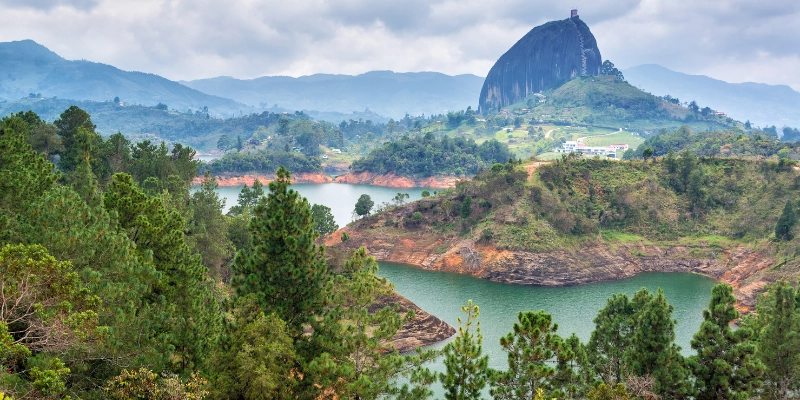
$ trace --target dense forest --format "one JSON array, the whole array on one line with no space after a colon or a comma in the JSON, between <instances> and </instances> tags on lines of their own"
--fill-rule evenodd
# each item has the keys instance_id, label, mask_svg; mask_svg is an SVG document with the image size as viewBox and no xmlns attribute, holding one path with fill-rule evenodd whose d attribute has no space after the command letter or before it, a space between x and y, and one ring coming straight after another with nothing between
<instances>
[{"instance_id":1,"label":"dense forest","mask_svg":"<svg viewBox=\"0 0 800 400\"><path fill-rule=\"evenodd\" d=\"M473 140L469 140L459 137L452 139L446 136L438 141L431 132L421 137L404 137L395 142L386 142L383 147L374 150L364 158L354 161L351 167L354 172L360 172L367 171L382 174L391 172L403 176L426 177L437 175L473 175L497 162L504 162L513 157L507 146L494 140L489 140L478 145Z\"/></svg>"},{"instance_id":2,"label":"dense forest","mask_svg":"<svg viewBox=\"0 0 800 400\"><path fill-rule=\"evenodd\" d=\"M642 157L644 150L650 148L653 152L651 156L664 156L671 150L675 152L687 150L698 156L710 156L743 157L760 156L764 157L777 156L784 158L800 159L800 146L797 142L787 143L785 139L791 139L794 131L790 128L785 128L783 140L778 139L776 128L772 127L762 130L757 130L747 133L740 130L701 132L695 133L689 127L685 125L674 131L664 130L649 138L635 150L631 149L624 154L625 158Z\"/></svg>"}]
</instances>

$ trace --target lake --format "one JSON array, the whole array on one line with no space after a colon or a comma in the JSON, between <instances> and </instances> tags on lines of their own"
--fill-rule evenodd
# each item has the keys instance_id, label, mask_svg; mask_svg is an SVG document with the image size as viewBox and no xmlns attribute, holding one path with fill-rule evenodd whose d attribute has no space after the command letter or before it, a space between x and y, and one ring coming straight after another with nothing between
<instances>
[{"instance_id":1,"label":"lake","mask_svg":"<svg viewBox=\"0 0 800 400\"><path fill-rule=\"evenodd\" d=\"M417 188L405 189L381 187L377 186L335 183L325 184L294 184L290 187L308 199L310 204L320 204L331 208L335 221L341 228L352 221L352 215L358 198L363 194L368 194L377 208L381 203L390 202L399 193L406 193L410 195L407 201L414 201L420 199L423 188ZM230 207L238 204L238 196L241 191L242 187L220 187L217 192L226 200L225 207L223 212L227 212ZM265 187L265 193L269 190Z\"/></svg>"},{"instance_id":2,"label":"lake","mask_svg":"<svg viewBox=\"0 0 800 400\"><path fill-rule=\"evenodd\" d=\"M457 327L457 318L462 316L461 307L470 299L479 306L484 350L490 357L490 367L506 368L506 356L499 345L499 338L511 331L520 311L543 310L551 314L559 327L558 332L562 337L568 337L573 331L586 344L594 327L593 319L613 293L626 293L630 296L644 286L654 293L660 286L664 291L667 299L674 308L673 319L677 319L676 340L684 355L691 354L690 340L702 322L702 310L708 306L711 289L715 283L713 279L696 274L682 273L645 273L625 280L570 287L540 287L508 285L459 274L424 270L413 266L381 262L379 274L394 284L397 291L426 311ZM361 194L369 194L375 203L389 202L399 192L408 193L411 201L421 198L422 189L401 189L372 186L330 183L332 184L297 184L291 186L308 199L311 204L322 204L330 207L338 224L343 226L350 222L355 203ZM220 187L218 193L227 200L225 209L236 204L241 187ZM440 361L433 369L444 371ZM439 387L436 398L442 396ZM442 347L444 342L433 346Z\"/></svg>"}]
</instances>

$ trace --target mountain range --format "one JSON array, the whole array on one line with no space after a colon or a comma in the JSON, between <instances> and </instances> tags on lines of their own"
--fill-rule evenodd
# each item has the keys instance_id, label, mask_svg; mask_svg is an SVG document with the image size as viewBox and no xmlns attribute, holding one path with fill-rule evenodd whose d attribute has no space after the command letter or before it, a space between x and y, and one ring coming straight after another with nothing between
<instances>
[{"instance_id":1,"label":"mountain range","mask_svg":"<svg viewBox=\"0 0 800 400\"><path fill-rule=\"evenodd\" d=\"M161 103L178 110L197 109L208 108L222 114L236 112L247 107L232 100L207 94L154 74L124 71L109 65L82 60L74 61L67 60L32 40L25 40L0 43L0 99L14 101L32 94L36 97L54 97L77 100L110 101L117 96L123 102L133 104L154 105Z\"/></svg>"},{"instance_id":2,"label":"mountain range","mask_svg":"<svg viewBox=\"0 0 800 400\"><path fill-rule=\"evenodd\" d=\"M378 114L397 119L405 115L442 114L451 111L477 107L479 94L484 78L468 74L451 76L435 72L400 73L389 71L372 71L355 76L345 75L317 74L295 78L283 76L267 76L249 80L241 80L226 76L192 81L181 81L187 86L211 94L232 99L245 104L265 108L273 105L294 110L315 110L325 112L347 112L369 110Z\"/></svg>"},{"instance_id":3,"label":"mountain range","mask_svg":"<svg viewBox=\"0 0 800 400\"><path fill-rule=\"evenodd\" d=\"M399 73L388 71L373 71L354 76L319 74L295 78L279 76L243 80L230 77L220 77L182 82L175 82L154 74L124 71L113 66L82 60L75 61L67 60L32 40L0 43L0 100L6 103L2 109L7 112L18 106L28 110L31 101L19 102L20 98L39 97L104 102L119 97L122 102L150 106L162 103L182 112L188 109L197 110L208 106L210 114L224 117L264 111L304 110L315 118L338 122L344 119L365 117L379 122L380 116L400 118L404 115L438 114L477 106L484 78L474 75L449 75L433 72ZM626 79L633 85L656 95L670 95L684 102L697 101L699 105L722 111L738 120L749 120L756 126L800 127L800 94L787 86L752 83L729 83L704 76L682 74L657 65L644 65L623 70Z\"/></svg>"},{"instance_id":4,"label":"mountain range","mask_svg":"<svg viewBox=\"0 0 800 400\"><path fill-rule=\"evenodd\" d=\"M749 120L754 125L764 127L774 125L780 128L784 126L800 127L800 93L785 85L770 85L758 83L730 83L700 75L691 75L673 71L659 65L649 64L622 70L627 81L637 87L658 96L668 95L679 98L681 102L696 101L701 108L706 106L725 113L732 118L743 121Z\"/></svg>"}]
</instances>

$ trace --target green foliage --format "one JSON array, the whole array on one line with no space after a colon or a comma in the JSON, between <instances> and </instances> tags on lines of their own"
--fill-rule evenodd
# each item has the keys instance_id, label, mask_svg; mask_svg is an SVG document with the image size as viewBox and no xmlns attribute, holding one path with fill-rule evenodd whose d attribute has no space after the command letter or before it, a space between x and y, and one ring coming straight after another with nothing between
<instances>
[{"instance_id":1,"label":"green foliage","mask_svg":"<svg viewBox=\"0 0 800 400\"><path fill-rule=\"evenodd\" d=\"M204 165L204 167L216 175L233 174L244 174L249 173L270 175L274 173L279 166L283 166L295 173L312 172L310 173L322 172L322 168L320 160L315 157L302 154L297 152L278 150L260 150L253 152L235 152L229 153Z\"/></svg>"},{"instance_id":2,"label":"green foliage","mask_svg":"<svg viewBox=\"0 0 800 400\"><path fill-rule=\"evenodd\" d=\"M733 289L728 284L718 284L712 290L712 296L708 309L703 311L704 321L692 341L692 347L698 354L689 358L688 364L693 373L696 399L749 399L754 390L760 386L760 378L764 371L764 367L754 355L756 348L751 340L752 332L749 328L743 327L733 330L730 325L739 317L739 313L735 308L735 299L732 294Z\"/></svg>"},{"instance_id":3,"label":"green foliage","mask_svg":"<svg viewBox=\"0 0 800 400\"><path fill-rule=\"evenodd\" d=\"M611 61L605 60L602 64L600 70L600 74L603 75L614 76L617 80L621 81L625 81L623 74L619 71Z\"/></svg>"},{"instance_id":4,"label":"green foliage","mask_svg":"<svg viewBox=\"0 0 800 400\"><path fill-rule=\"evenodd\" d=\"M11 222L9 218L25 209L35 197L49 188L58 179L58 175L54 173L54 165L46 160L44 156L36 153L26 141L24 135L16 132L7 125L7 120L3 119L0 129L0 209L4 210L0 215L0 237L3 236L4 225Z\"/></svg>"},{"instance_id":5,"label":"green foliage","mask_svg":"<svg viewBox=\"0 0 800 400\"><path fill-rule=\"evenodd\" d=\"M631 303L636 312L633 318L635 326L631 336L631 345L625 351L623 358L630 374L640 377L651 377L654 381L653 392L665 397L678 398L686 396L690 391L690 387L684 358L680 355L680 347L674 344L675 336L674 330L676 321L671 318L673 307L668 304L660 288L655 297L645 289L641 289L634 296Z\"/></svg>"},{"instance_id":6,"label":"green foliage","mask_svg":"<svg viewBox=\"0 0 800 400\"><path fill-rule=\"evenodd\" d=\"M461 204L460 211L460 215L462 219L468 219L470 216L472 212L472 197L470 196L466 196Z\"/></svg>"},{"instance_id":7,"label":"green foliage","mask_svg":"<svg viewBox=\"0 0 800 400\"><path fill-rule=\"evenodd\" d=\"M754 331L757 344L757 356L766 368L763 377L763 386L760 394L765 398L784 399L791 398L791 393L796 393L800 388L800 354L797 350L800 346L800 292L785 281L778 281L768 287L765 293L759 297L755 316L745 320L744 326Z\"/></svg>"},{"instance_id":8,"label":"green foliage","mask_svg":"<svg viewBox=\"0 0 800 400\"><path fill-rule=\"evenodd\" d=\"M455 175L458 168L471 176L497 162L504 162L513 156L506 146L494 140L486 141L479 145L471 140L466 140L459 136L453 139L446 136L438 141L433 134L429 133L421 137L403 137L398 141L385 143L383 147L373 150L367 157L354 161L351 167L355 173L367 171L379 174L394 173L401 176L422 177L428 177L436 175Z\"/></svg>"},{"instance_id":9,"label":"green foliage","mask_svg":"<svg viewBox=\"0 0 800 400\"><path fill-rule=\"evenodd\" d=\"M676 152L687 150L698 156L736 156L740 157L747 156L773 156L783 149L787 149L788 154L798 154L797 144L790 144L782 143L777 137L760 132L755 132L750 135L736 129L725 129L699 133L693 133L689 126L685 125L674 131L664 131L645 140L634 152L640 156L646 148L652 148L655 156L665 156L671 149Z\"/></svg>"},{"instance_id":10,"label":"green foliage","mask_svg":"<svg viewBox=\"0 0 800 400\"><path fill-rule=\"evenodd\" d=\"M333 276L331 303L336 305L333 311L334 318L341 321L342 330L335 335L340 338L343 351L350 356L336 364L337 372L327 379L334 378L328 385L343 397L357 399L371 399L398 392L395 380L410 361L406 357L400 356L389 342L396 335L402 324L414 316L412 311L405 315L401 314L396 303L386 302L393 294L392 288L386 280L377 276L378 265L374 258L368 255L362 246L344 264L342 270Z\"/></svg>"},{"instance_id":11,"label":"green foliage","mask_svg":"<svg viewBox=\"0 0 800 400\"><path fill-rule=\"evenodd\" d=\"M317 237L307 200L294 190L288 188L291 184L289 171L281 167L277 173L277 179L269 184L269 193L265 199L261 199L253 211L254 215L249 227L252 237L252 246L248 252L241 252L236 255L233 270L235 274L233 284L239 297L254 294L265 312L274 313L286 323L291 336L297 340L302 334L304 324L311 322L322 309L324 297L323 289L328 275L323 249L313 243Z\"/></svg>"},{"instance_id":12,"label":"green foliage","mask_svg":"<svg viewBox=\"0 0 800 400\"><path fill-rule=\"evenodd\" d=\"M330 208L323 205L314 204L311 209L312 218L314 222L316 230L320 236L324 236L334 232L339 229L339 228L335 221Z\"/></svg>"},{"instance_id":13,"label":"green foliage","mask_svg":"<svg viewBox=\"0 0 800 400\"><path fill-rule=\"evenodd\" d=\"M95 130L96 126L92 123L90 115L85 111L74 105L65 110L53 124L57 129L57 133L61 139L64 147L59 163L59 167L65 171L72 171L79 164L81 157L81 150L77 141L77 137L80 128L85 129L86 133L92 135L92 143L96 144L98 140L102 142L100 136L95 134Z\"/></svg>"},{"instance_id":14,"label":"green foliage","mask_svg":"<svg viewBox=\"0 0 800 400\"><path fill-rule=\"evenodd\" d=\"M205 268L199 256L193 255L184 235L185 222L177 211L170 211L161 198L149 197L133 182L133 178L126 174L115 174L104 195L103 204L115 221L118 229L123 230L136 245L137 256L144 262L151 263L161 276L152 288L153 296L151 300L160 310L151 334L162 336L162 344L176 350L163 349L161 362L177 371L193 370L201 365L220 331L218 317L219 307L210 289L206 284Z\"/></svg>"},{"instance_id":15,"label":"green foliage","mask_svg":"<svg viewBox=\"0 0 800 400\"><path fill-rule=\"evenodd\" d=\"M793 238L792 230L797 221L796 214L794 208L793 201L787 200L782 212L775 225L775 238L786 241Z\"/></svg>"},{"instance_id":16,"label":"green foliage","mask_svg":"<svg viewBox=\"0 0 800 400\"><path fill-rule=\"evenodd\" d=\"M187 241L194 252L200 254L204 265L209 268L218 269L230 258L233 252L233 244L227 236L229 222L222 213L225 200L220 198L217 192L218 185L215 178L206 172L203 181L198 190L191 194L191 203L192 215L187 227Z\"/></svg>"},{"instance_id":17,"label":"green foliage","mask_svg":"<svg viewBox=\"0 0 800 400\"><path fill-rule=\"evenodd\" d=\"M462 312L466 314L465 320L458 319L459 324L458 333L454 341L447 344L443 351L446 372L439 377L446 392L445 399L450 400L461 400L474 399L480 397L481 393L487 382L488 366L488 356L482 355L482 336L480 330L480 324L477 320L479 313L478 307L469 300L462 308Z\"/></svg>"},{"instance_id":18,"label":"green foliage","mask_svg":"<svg viewBox=\"0 0 800 400\"><path fill-rule=\"evenodd\" d=\"M370 196L366 194L362 194L357 201L355 208L355 212L358 216L362 217L370 213L374 204Z\"/></svg>"},{"instance_id":19,"label":"green foliage","mask_svg":"<svg viewBox=\"0 0 800 400\"><path fill-rule=\"evenodd\" d=\"M558 326L552 322L552 317L543 311L533 312L519 312L518 323L514 324L513 332L500 339L500 344L508 354L508 369L504 371L492 371L490 375L492 387L490 391L494 399L528 399L534 397L540 389L548 398L563 397L568 393L573 397L578 389L579 369L584 366L571 363L582 354L581 343L575 336L569 343L556 333ZM554 359L556 364L550 364Z\"/></svg>"},{"instance_id":20,"label":"green foliage","mask_svg":"<svg viewBox=\"0 0 800 400\"><path fill-rule=\"evenodd\" d=\"M588 390L587 397L588 400L626 400L631 398L626 389L623 383L618 383L612 387L604 383L600 383L600 384Z\"/></svg>"},{"instance_id":21,"label":"green foliage","mask_svg":"<svg viewBox=\"0 0 800 400\"><path fill-rule=\"evenodd\" d=\"M29 364L38 364L32 366L30 372L30 376L32 380L32 386L45 398L68 398L71 396L65 396L66 388L65 378L70 374L70 369L65 367L64 363L59 358L48 358L39 360L36 359L29 361Z\"/></svg>"},{"instance_id":22,"label":"green foliage","mask_svg":"<svg viewBox=\"0 0 800 400\"><path fill-rule=\"evenodd\" d=\"M104 393L108 398L116 400L130 399L143 400L171 400L175 399L198 400L205 398L209 393L205 388L207 383L205 379L193 375L185 384L179 377L172 375L166 375L161 377L145 367L138 370L123 370L122 374L116 377L104 387Z\"/></svg>"},{"instance_id":23,"label":"green foliage","mask_svg":"<svg viewBox=\"0 0 800 400\"><path fill-rule=\"evenodd\" d=\"M97 314L91 309L98 306L100 301L97 297L90 295L81 283L71 263L58 261L48 253L44 247L37 245L4 245L0 251L0 275L2 279L0 300L3 305L0 315L0 321L7 329L7 333L15 338L14 343L21 344L34 351L63 351L88 338L96 328ZM19 355L19 349L15 350L12 345L13 352Z\"/></svg>"},{"instance_id":24,"label":"green foliage","mask_svg":"<svg viewBox=\"0 0 800 400\"><path fill-rule=\"evenodd\" d=\"M296 364L296 357L292 339L287 332L286 324L274 314L264 315L254 295L237 298L233 313L233 321L228 330L227 338L213 355L212 393L214 398L227 399L291 399L298 384L293 370Z\"/></svg>"},{"instance_id":25,"label":"green foliage","mask_svg":"<svg viewBox=\"0 0 800 400\"><path fill-rule=\"evenodd\" d=\"M594 369L602 381L612 386L624 383L626 379L626 370L624 360L624 352L630 345L634 328L632 321L635 312L626 294L615 294L609 298L605 307L599 311L594 321L595 327L591 335L587 348L589 360Z\"/></svg>"}]
</instances>

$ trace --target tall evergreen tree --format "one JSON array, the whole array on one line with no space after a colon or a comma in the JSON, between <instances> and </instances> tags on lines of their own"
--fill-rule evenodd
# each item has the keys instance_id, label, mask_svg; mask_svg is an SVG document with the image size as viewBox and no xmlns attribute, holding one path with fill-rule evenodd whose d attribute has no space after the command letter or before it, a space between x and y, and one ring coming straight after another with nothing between
<instances>
[{"instance_id":1,"label":"tall evergreen tree","mask_svg":"<svg viewBox=\"0 0 800 400\"><path fill-rule=\"evenodd\" d=\"M641 377L653 377L655 384L654 391L665 398L685 398L691 390L684 359L680 353L680 347L674 344L675 336L674 330L676 322L671 316L673 308L666 300L660 288L654 297L646 289L642 289L635 294L631 303L636 313L634 317L634 329L631 339L631 344L626 350L624 356L630 374Z\"/></svg>"},{"instance_id":2,"label":"tall evergreen tree","mask_svg":"<svg viewBox=\"0 0 800 400\"><path fill-rule=\"evenodd\" d=\"M766 368L763 378L763 387L761 391L763 398L776 399L785 399L796 398L796 394L800 392L800 338L800 290L796 290L785 281L778 281L768 287L757 303L757 312L755 317L746 320L745 326L754 330L757 341L757 356Z\"/></svg>"},{"instance_id":3,"label":"tall evergreen tree","mask_svg":"<svg viewBox=\"0 0 800 400\"><path fill-rule=\"evenodd\" d=\"M599 312L594 321L595 328L591 335L587 350L590 363L602 380L611 387L626 381L626 372L623 358L625 350L629 347L633 330L633 323L632 318L635 312L626 294L615 294L609 298L605 307Z\"/></svg>"},{"instance_id":4,"label":"tall evergreen tree","mask_svg":"<svg viewBox=\"0 0 800 400\"><path fill-rule=\"evenodd\" d=\"M92 134L93 144L97 145L102 143L102 139L95 132L96 126L92 123L90 114L76 106L71 106L60 115L59 119L55 120L54 124L61 139L64 148L59 163L59 167L64 171L71 171L75 169L80 162L81 150L76 138L79 128L84 129Z\"/></svg>"},{"instance_id":5,"label":"tall evergreen tree","mask_svg":"<svg viewBox=\"0 0 800 400\"><path fill-rule=\"evenodd\" d=\"M466 305L462 306L462 312L466 314L464 321L460 317L458 321L460 326L455 340L447 344L443 350L446 372L439 377L445 390L445 400L469 400L479 398L487 382L488 364L488 357L482 354L482 337L480 329L480 324L477 320L479 313L479 308L469 300Z\"/></svg>"},{"instance_id":6,"label":"tall evergreen tree","mask_svg":"<svg viewBox=\"0 0 800 400\"><path fill-rule=\"evenodd\" d=\"M153 285L151 301L157 306L162 316L162 320L155 320L153 329L166 347L162 352L162 366L168 366L177 372L200 368L219 334L219 307L209 287L200 257L193 254L186 242L183 230L185 223L179 212L168 209L161 198L147 196L137 185L129 174L114 174L103 199L104 206L112 215L118 229L126 233L135 244L139 258L145 262L151 263L160 274L159 280Z\"/></svg>"},{"instance_id":7,"label":"tall evergreen tree","mask_svg":"<svg viewBox=\"0 0 800 400\"><path fill-rule=\"evenodd\" d=\"M239 297L254 293L266 313L274 313L287 323L287 329L293 337L298 338L303 334L303 325L312 321L323 309L325 297L324 288L329 278L323 250L313 242L318 236L314 227L309 204L297 191L288 188L291 184L289 171L281 166L276 173L277 179L269 184L269 195L261 199L254 210L254 216L250 223L250 229L252 241L250 251L237 254L234 265L234 286Z\"/></svg>"},{"instance_id":8,"label":"tall evergreen tree","mask_svg":"<svg viewBox=\"0 0 800 400\"><path fill-rule=\"evenodd\" d=\"M559 380L570 381L569 377L559 377L564 373L571 374L576 372L568 364L576 355L560 336L556 333L558 326L552 322L552 316L543 311L533 312L519 312L518 321L514 324L513 331L500 339L500 344L508 354L508 369L504 371L491 371L492 388L490 392L495 399L529 399L535 396L537 389L542 389L549 398L566 396L566 388L559 384ZM552 364L553 359L557 360L558 365Z\"/></svg>"},{"instance_id":9,"label":"tall evergreen tree","mask_svg":"<svg viewBox=\"0 0 800 400\"><path fill-rule=\"evenodd\" d=\"M739 317L739 313L735 308L735 301L731 286L724 284L714 285L708 309L703 311L704 321L691 342L692 348L697 351L697 355L690 357L688 363L695 378L695 398L699 400L712 399L747 399L755 388L759 386L764 367L754 356L755 346L751 340L752 332L749 328L741 327L735 330L731 330L731 323Z\"/></svg>"},{"instance_id":10,"label":"tall evergreen tree","mask_svg":"<svg viewBox=\"0 0 800 400\"><path fill-rule=\"evenodd\" d=\"M192 216L188 226L187 241L196 253L202 256L203 264L207 267L218 271L226 261L230 259L233 249L233 245L227 236L228 228L228 219L221 213L226 200L220 198L217 192L218 185L215 178L206 171L203 182L199 189L192 193L190 201L191 202Z\"/></svg>"}]
</instances>

